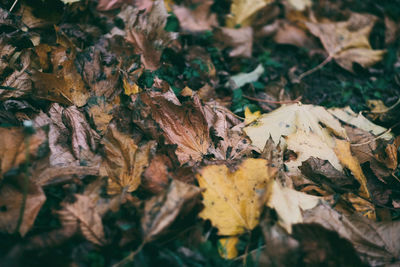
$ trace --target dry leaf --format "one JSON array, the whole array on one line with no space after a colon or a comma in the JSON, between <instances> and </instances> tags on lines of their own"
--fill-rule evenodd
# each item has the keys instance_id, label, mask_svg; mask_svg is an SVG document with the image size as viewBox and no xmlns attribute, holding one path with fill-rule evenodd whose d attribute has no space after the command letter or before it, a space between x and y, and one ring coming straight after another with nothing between
<instances>
[{"instance_id":1,"label":"dry leaf","mask_svg":"<svg viewBox=\"0 0 400 267\"><path fill-rule=\"evenodd\" d=\"M226 165L210 165L202 168L196 176L200 187L206 189L203 193L203 203L205 207L199 216L204 219L210 219L213 226L218 227L218 234L230 236L238 235L252 229L258 224L262 206L265 202L265 195L269 189L275 172L272 168L268 167L268 161L261 159L246 159L238 166L236 171L231 172Z\"/></svg>"},{"instance_id":2,"label":"dry leaf","mask_svg":"<svg viewBox=\"0 0 400 267\"><path fill-rule=\"evenodd\" d=\"M394 137L392 134L388 132L386 128L379 126L371 122L362 115L361 113L357 114L353 112L349 106L343 108L333 108L328 110L330 113L340 120L346 123L378 136L383 139L390 140Z\"/></svg>"},{"instance_id":3,"label":"dry leaf","mask_svg":"<svg viewBox=\"0 0 400 267\"><path fill-rule=\"evenodd\" d=\"M34 134L30 136L24 133L24 129L15 127L10 128L6 128L0 127L0 182L5 173L11 169L17 167L27 159L25 158L29 155L30 159L35 156L40 146L46 139L46 135L44 131L39 130Z\"/></svg>"},{"instance_id":4,"label":"dry leaf","mask_svg":"<svg viewBox=\"0 0 400 267\"><path fill-rule=\"evenodd\" d=\"M394 266L399 264L400 250L399 244L400 222L375 222L365 217L355 214L348 216L338 213L325 204L321 204L313 209L304 212L304 221L308 223L318 223L328 229L337 231L340 236L349 240L359 254L362 259L366 261L372 266Z\"/></svg>"},{"instance_id":5,"label":"dry leaf","mask_svg":"<svg viewBox=\"0 0 400 267\"><path fill-rule=\"evenodd\" d=\"M349 71L354 72L353 67L353 63L358 63L364 68L369 67L382 60L385 50L373 50L369 42L369 36L376 21L376 17L369 14L352 13L349 19L343 22L334 22L316 23L306 22L307 27L313 35L317 36L321 41L325 49L328 53L340 66Z\"/></svg>"},{"instance_id":6,"label":"dry leaf","mask_svg":"<svg viewBox=\"0 0 400 267\"><path fill-rule=\"evenodd\" d=\"M202 1L195 4L195 9L191 6L188 7L184 6L173 6L173 11L180 23L181 27L185 30L192 32L201 31L211 30L213 26L218 26L217 17L215 13L210 14L210 8L214 1L210 0ZM194 3L189 3L192 5Z\"/></svg>"},{"instance_id":7,"label":"dry leaf","mask_svg":"<svg viewBox=\"0 0 400 267\"><path fill-rule=\"evenodd\" d=\"M63 110L63 114L62 118L66 126L69 130L71 135L71 144L74 155L77 159L83 159L82 153L87 152L95 152L97 147L96 140L100 138L96 132L93 129L92 130L85 117L74 105Z\"/></svg>"},{"instance_id":8,"label":"dry leaf","mask_svg":"<svg viewBox=\"0 0 400 267\"><path fill-rule=\"evenodd\" d=\"M151 108L151 116L156 121L163 132L165 139L168 144L177 144L176 154L181 164L191 161L200 161L207 152L210 142L209 134L207 124L202 106L197 96L194 96L192 100L181 105L174 94L170 99L173 101L168 100L168 95L154 94L143 93L140 98L143 102Z\"/></svg>"},{"instance_id":9,"label":"dry leaf","mask_svg":"<svg viewBox=\"0 0 400 267\"><path fill-rule=\"evenodd\" d=\"M114 102L115 103L110 103L110 101L105 101L101 100L96 104L98 105L94 105L88 109L88 113L89 113L91 118L92 118L97 130L103 135L106 131L108 126L113 117L112 113L115 105L119 102L119 98L116 98Z\"/></svg>"},{"instance_id":10,"label":"dry leaf","mask_svg":"<svg viewBox=\"0 0 400 267\"><path fill-rule=\"evenodd\" d=\"M249 83L256 82L264 72L265 70L261 63L254 70L248 73L241 73L231 76L229 80L225 85L226 87L230 87L232 89L236 89L241 87Z\"/></svg>"},{"instance_id":11,"label":"dry leaf","mask_svg":"<svg viewBox=\"0 0 400 267\"><path fill-rule=\"evenodd\" d=\"M141 183L141 175L143 171L148 164L149 158L148 160L150 149L154 146L154 142L150 142L143 146L139 147L131 137L118 131L114 124L110 124L109 128L102 141L103 146L104 144L105 157L103 161L102 168L104 170L104 174L108 176L108 184L107 193L111 195L135 191Z\"/></svg>"},{"instance_id":12,"label":"dry leaf","mask_svg":"<svg viewBox=\"0 0 400 267\"><path fill-rule=\"evenodd\" d=\"M105 240L103 226L101 218L99 214L96 209L96 203L89 197L84 195L74 194L76 199L74 203L62 202L61 205L62 209L57 212L59 216L62 226L66 228L74 228L78 225L82 234L86 239L95 244L100 245L105 245Z\"/></svg>"},{"instance_id":13,"label":"dry leaf","mask_svg":"<svg viewBox=\"0 0 400 267\"><path fill-rule=\"evenodd\" d=\"M274 208L277 213L278 217L278 222L288 233L292 233L292 225L294 224L303 222L302 211L315 207L322 199L321 197L314 196L303 193L286 187L282 187L278 182L274 181L271 188L270 195L267 202L267 206Z\"/></svg>"},{"instance_id":14,"label":"dry leaf","mask_svg":"<svg viewBox=\"0 0 400 267\"><path fill-rule=\"evenodd\" d=\"M198 187L175 180L173 180L170 185L169 189L165 191L165 193L159 196L156 196L145 202L144 215L141 222L144 235L144 242L148 242L153 240L169 227L175 220L180 213L184 210L188 211L194 202L193 200L199 195L201 191Z\"/></svg>"},{"instance_id":15,"label":"dry leaf","mask_svg":"<svg viewBox=\"0 0 400 267\"><path fill-rule=\"evenodd\" d=\"M237 29L233 29L224 27L215 28L214 37L218 42L217 45L222 49L227 47L232 48L228 55L231 57L251 57L252 53L253 39L253 29L250 27L245 27Z\"/></svg>"},{"instance_id":16,"label":"dry leaf","mask_svg":"<svg viewBox=\"0 0 400 267\"><path fill-rule=\"evenodd\" d=\"M21 188L18 188L13 185L7 183L2 185L0 188L0 205L1 209L0 214L0 231L9 233L11 234L17 231L23 236L31 229L40 210L46 199L46 197L41 187L30 181L29 182L27 188L26 201L24 199L23 186L18 186ZM21 207L25 201L25 203L22 218L20 218ZM22 180L25 179L24 175L17 177ZM20 220L19 230L17 229Z\"/></svg>"},{"instance_id":17,"label":"dry leaf","mask_svg":"<svg viewBox=\"0 0 400 267\"><path fill-rule=\"evenodd\" d=\"M226 259L233 259L237 257L238 253L238 251L236 247L239 242L239 238L234 236L234 237L221 238L217 241L219 242L218 251L221 256Z\"/></svg>"},{"instance_id":18,"label":"dry leaf","mask_svg":"<svg viewBox=\"0 0 400 267\"><path fill-rule=\"evenodd\" d=\"M166 32L164 29L167 22L167 17L169 16L165 8L164 2L161 0L156 0L153 5L149 13L146 14L142 13L137 14L137 16L132 15L126 26L127 27L126 32L127 32L126 41L134 45L135 52L141 55L141 61L146 69L155 70L159 68L162 51L166 46L170 44L172 40L176 39L177 35L176 33Z\"/></svg>"},{"instance_id":19,"label":"dry leaf","mask_svg":"<svg viewBox=\"0 0 400 267\"><path fill-rule=\"evenodd\" d=\"M32 78L36 89L35 93L35 97L69 105L72 104L81 107L86 104L90 94L80 74L78 73L74 62L75 58L75 53L69 51L74 49L60 46L58 47L52 47L52 53L51 60L53 67L53 73L46 73L37 71L33 73Z\"/></svg>"},{"instance_id":20,"label":"dry leaf","mask_svg":"<svg viewBox=\"0 0 400 267\"><path fill-rule=\"evenodd\" d=\"M169 169L172 168L172 163L168 156L161 154L157 154L151 161L149 165L146 169L143 174L142 186L146 189L155 194L158 194L166 190L169 183Z\"/></svg>"},{"instance_id":21,"label":"dry leaf","mask_svg":"<svg viewBox=\"0 0 400 267\"><path fill-rule=\"evenodd\" d=\"M288 136L298 131L302 131L307 135L312 134L319 137L318 138L323 142L330 146L334 147L334 141L330 132L332 132L341 137L347 138L345 130L335 118L321 106L305 105L294 104L282 106L270 113L261 115L255 122L244 128L244 132L250 137L253 145L262 150L270 136L271 136L275 144L283 141L282 136ZM322 123L325 127L321 127Z\"/></svg>"},{"instance_id":22,"label":"dry leaf","mask_svg":"<svg viewBox=\"0 0 400 267\"><path fill-rule=\"evenodd\" d=\"M254 15L260 10L272 2L271 0L233 0L231 5L230 14L227 18L226 23L227 27L233 28L238 25L243 26L250 26L252 19L253 15Z\"/></svg>"}]
</instances>

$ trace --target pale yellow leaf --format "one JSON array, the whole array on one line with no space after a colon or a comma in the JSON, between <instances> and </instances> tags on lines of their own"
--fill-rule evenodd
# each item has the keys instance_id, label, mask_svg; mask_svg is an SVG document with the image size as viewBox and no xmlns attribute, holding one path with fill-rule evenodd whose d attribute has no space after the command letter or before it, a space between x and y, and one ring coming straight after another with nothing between
<instances>
[{"instance_id":1,"label":"pale yellow leaf","mask_svg":"<svg viewBox=\"0 0 400 267\"><path fill-rule=\"evenodd\" d=\"M227 27L233 28L237 25L245 26L249 26L251 23L251 19L254 14L272 2L272 0L233 0L231 5L230 14L227 19L226 22Z\"/></svg>"},{"instance_id":2,"label":"pale yellow leaf","mask_svg":"<svg viewBox=\"0 0 400 267\"><path fill-rule=\"evenodd\" d=\"M222 257L226 259L233 259L237 257L238 253L236 246L238 244L239 240L239 238L237 237L230 237L226 238L221 238L217 241L219 242L218 251L221 256Z\"/></svg>"}]
</instances>

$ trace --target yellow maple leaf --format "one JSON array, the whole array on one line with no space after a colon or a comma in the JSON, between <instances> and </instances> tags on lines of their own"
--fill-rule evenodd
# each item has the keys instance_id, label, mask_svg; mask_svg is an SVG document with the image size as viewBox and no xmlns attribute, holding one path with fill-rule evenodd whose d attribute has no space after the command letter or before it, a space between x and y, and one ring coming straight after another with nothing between
<instances>
[{"instance_id":1,"label":"yellow maple leaf","mask_svg":"<svg viewBox=\"0 0 400 267\"><path fill-rule=\"evenodd\" d=\"M267 5L273 1L269 0L233 0L231 5L230 14L227 18L226 23L227 27L233 28L237 25L245 26L249 26L251 24L251 20L254 14Z\"/></svg>"},{"instance_id":2,"label":"yellow maple leaf","mask_svg":"<svg viewBox=\"0 0 400 267\"><path fill-rule=\"evenodd\" d=\"M200 214L201 218L211 220L212 224L218 228L218 234L230 236L241 234L247 230L251 230L258 224L260 212L260 208L263 204L261 201L275 172L273 168L268 167L268 161L261 159L247 159L238 166L237 171L231 172L226 165L212 165L202 168L196 176L199 183L200 187L206 189L203 193L203 202L205 207Z\"/></svg>"},{"instance_id":3,"label":"yellow maple leaf","mask_svg":"<svg viewBox=\"0 0 400 267\"><path fill-rule=\"evenodd\" d=\"M236 246L238 244L239 240L239 238L235 236L233 237L221 238L218 240L219 244L218 249L220 255L227 259L232 259L237 257L238 253Z\"/></svg>"}]
</instances>

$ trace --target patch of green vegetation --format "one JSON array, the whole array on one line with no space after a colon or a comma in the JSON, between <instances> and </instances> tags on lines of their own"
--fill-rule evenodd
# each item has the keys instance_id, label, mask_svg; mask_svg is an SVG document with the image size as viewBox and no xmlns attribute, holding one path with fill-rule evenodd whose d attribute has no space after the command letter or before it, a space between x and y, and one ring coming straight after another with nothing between
<instances>
[{"instance_id":1,"label":"patch of green vegetation","mask_svg":"<svg viewBox=\"0 0 400 267\"><path fill-rule=\"evenodd\" d=\"M179 21L173 12L169 12L169 17L167 18L167 22L165 27L164 28L165 31L170 32L178 32L180 27Z\"/></svg>"},{"instance_id":2,"label":"patch of green vegetation","mask_svg":"<svg viewBox=\"0 0 400 267\"><path fill-rule=\"evenodd\" d=\"M257 106L258 105L253 104L247 99L243 97L243 90L240 88L239 88L232 91L232 104L231 108L232 112L237 113L243 113L246 107L247 107L253 112L261 109Z\"/></svg>"}]
</instances>

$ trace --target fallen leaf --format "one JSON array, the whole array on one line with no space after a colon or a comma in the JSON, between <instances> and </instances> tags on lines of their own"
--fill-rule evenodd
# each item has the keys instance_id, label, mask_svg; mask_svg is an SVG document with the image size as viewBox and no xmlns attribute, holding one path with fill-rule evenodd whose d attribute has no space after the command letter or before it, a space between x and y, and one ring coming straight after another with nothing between
<instances>
[{"instance_id":1,"label":"fallen leaf","mask_svg":"<svg viewBox=\"0 0 400 267\"><path fill-rule=\"evenodd\" d=\"M91 118L92 118L97 130L103 135L106 131L108 126L113 117L112 113L114 108L119 102L119 98L116 98L113 102L115 103L110 103L110 101L107 101L99 100L97 104L92 106L88 109L88 113L89 113Z\"/></svg>"},{"instance_id":2,"label":"fallen leaf","mask_svg":"<svg viewBox=\"0 0 400 267\"><path fill-rule=\"evenodd\" d=\"M336 139L336 143L335 152L341 163L341 164L349 169L360 184L360 194L368 199L370 198L370 194L367 187L367 183L366 178L357 159L352 155L350 147L350 143L347 141Z\"/></svg>"},{"instance_id":3,"label":"fallen leaf","mask_svg":"<svg viewBox=\"0 0 400 267\"><path fill-rule=\"evenodd\" d=\"M166 190L169 183L169 169L172 168L172 163L168 156L161 154L157 154L150 162L149 166L146 169L143 174L142 186L149 191L155 194L158 194Z\"/></svg>"},{"instance_id":4,"label":"fallen leaf","mask_svg":"<svg viewBox=\"0 0 400 267\"><path fill-rule=\"evenodd\" d=\"M104 231L102 221L100 216L96 209L96 203L89 197L84 195L74 194L75 202L71 203L66 202L62 202L61 205L62 209L57 212L61 222L62 226L66 228L74 228L78 226L82 234L86 239L95 244L100 245L105 245L105 240Z\"/></svg>"},{"instance_id":5,"label":"fallen leaf","mask_svg":"<svg viewBox=\"0 0 400 267\"><path fill-rule=\"evenodd\" d=\"M194 3L195 7L193 9L193 3L190 3L191 6L187 7L188 6L178 6L174 5L172 9L174 13L178 19L182 28L185 30L192 32L201 31L211 30L213 27L218 25L217 18L216 14L210 12L210 8L214 1L210 0L202 1L198 3Z\"/></svg>"},{"instance_id":6,"label":"fallen leaf","mask_svg":"<svg viewBox=\"0 0 400 267\"><path fill-rule=\"evenodd\" d=\"M38 150L40 146L46 139L46 135L44 131L38 130L35 134L31 135L25 134L23 128L16 127L6 128L0 127L0 182L5 173L11 169L17 167L27 159L28 156L31 159L35 157Z\"/></svg>"},{"instance_id":7,"label":"fallen leaf","mask_svg":"<svg viewBox=\"0 0 400 267\"><path fill-rule=\"evenodd\" d=\"M353 112L349 106L343 108L333 108L328 110L330 113L340 120L346 123L378 136L383 139L390 140L394 137L392 134L388 132L386 128L379 126L373 123L364 117L361 113L357 114Z\"/></svg>"},{"instance_id":8,"label":"fallen leaf","mask_svg":"<svg viewBox=\"0 0 400 267\"><path fill-rule=\"evenodd\" d=\"M400 222L375 222L363 216L355 214L349 216L341 214L325 204L320 204L320 205L310 210L305 211L304 216L304 221L308 223L319 223L327 229L337 231L340 236L350 241L358 253L362 260L366 261L372 266L392 265L393 266L399 263L399 254L400 250L399 245L399 232Z\"/></svg>"},{"instance_id":9,"label":"fallen leaf","mask_svg":"<svg viewBox=\"0 0 400 267\"><path fill-rule=\"evenodd\" d=\"M245 114L245 123L246 125L249 124L254 121L259 117L261 116L261 112L259 111L251 112L251 110L247 107L249 106L246 106L244 114Z\"/></svg>"},{"instance_id":10,"label":"fallen leaf","mask_svg":"<svg viewBox=\"0 0 400 267\"><path fill-rule=\"evenodd\" d=\"M88 90L80 74L78 73L74 62L75 58L75 53L67 53L71 48L60 46L58 47L52 47L52 53L51 60L53 67L53 73L47 73L35 71L32 76L32 80L35 86L35 97L52 101L65 104L73 104L80 108L85 105L90 95Z\"/></svg>"},{"instance_id":11,"label":"fallen leaf","mask_svg":"<svg viewBox=\"0 0 400 267\"><path fill-rule=\"evenodd\" d=\"M151 108L151 116L156 121L163 132L165 139L168 144L177 144L176 154L181 164L191 161L200 161L205 154L207 154L207 150L210 144L210 139L207 124L202 106L197 96L193 97L193 99L181 105L174 94L170 101L168 96L154 93L152 94L144 93L140 95L140 99Z\"/></svg>"},{"instance_id":12,"label":"fallen leaf","mask_svg":"<svg viewBox=\"0 0 400 267\"><path fill-rule=\"evenodd\" d=\"M236 247L239 242L239 238L237 237L229 237L225 238L221 238L218 240L219 244L218 249L219 253L223 258L228 259L233 259L237 257L238 253L237 249Z\"/></svg>"},{"instance_id":13,"label":"fallen leaf","mask_svg":"<svg viewBox=\"0 0 400 267\"><path fill-rule=\"evenodd\" d=\"M350 17L347 21L337 22L328 22L316 23L306 22L307 27L313 35L317 36L321 41L325 49L328 53L330 57L334 59L339 65L350 72L354 72L353 67L353 63L357 63L365 68L369 67L382 60L385 50L373 50L369 42L369 36L376 21L376 17L369 14L352 13Z\"/></svg>"},{"instance_id":14,"label":"fallen leaf","mask_svg":"<svg viewBox=\"0 0 400 267\"><path fill-rule=\"evenodd\" d=\"M249 83L256 82L264 72L265 70L261 64L259 64L254 70L248 73L240 73L230 77L229 81L224 85L228 87L232 89L236 89L241 87Z\"/></svg>"},{"instance_id":15,"label":"fallen leaf","mask_svg":"<svg viewBox=\"0 0 400 267\"><path fill-rule=\"evenodd\" d=\"M137 189L141 182L141 177L142 173L147 166L150 149L154 146L154 142L150 142L140 147L135 142L131 137L123 133L119 132L114 124L110 124L108 129L101 143L104 145L105 157L102 164L102 169L104 170L104 174L108 176L108 184L107 193L110 195L119 194L123 192L131 192Z\"/></svg>"},{"instance_id":16,"label":"fallen leaf","mask_svg":"<svg viewBox=\"0 0 400 267\"><path fill-rule=\"evenodd\" d=\"M159 68L161 55L164 48L172 42L177 37L177 33L166 32L164 29L166 25L168 14L165 8L164 2L161 0L155 0L148 14L140 13L136 16L132 15L126 26L126 41L134 45L135 52L141 55L141 61L146 69L155 70Z\"/></svg>"},{"instance_id":17,"label":"fallen leaf","mask_svg":"<svg viewBox=\"0 0 400 267\"><path fill-rule=\"evenodd\" d=\"M141 223L144 235L144 239L143 243L150 242L156 238L172 224L181 212L190 210L191 202L193 205L195 198L199 195L201 191L198 187L175 180L173 180L164 194L152 198L145 202L144 215L142 218Z\"/></svg>"},{"instance_id":18,"label":"fallen leaf","mask_svg":"<svg viewBox=\"0 0 400 267\"><path fill-rule=\"evenodd\" d=\"M255 122L244 128L244 132L248 135L254 145L262 151L270 135L275 144L285 141L280 137L285 136L301 131L307 135L312 134L319 137L318 138L323 142L332 147L334 146L334 141L330 132L331 132L343 138L347 138L345 130L340 124L327 110L320 106L306 105L293 104L283 106L267 114L261 115ZM321 127L322 123L325 127Z\"/></svg>"},{"instance_id":19,"label":"fallen leaf","mask_svg":"<svg viewBox=\"0 0 400 267\"><path fill-rule=\"evenodd\" d=\"M268 167L268 161L261 159L246 159L238 166L236 171L230 171L226 165L210 165L202 168L196 176L200 187L204 189L203 196L203 203L205 207L199 216L202 218L211 220L212 225L218 228L218 235L233 236L241 234L254 228L258 224L262 206L265 202L265 195L270 190L270 186L275 172L273 168Z\"/></svg>"},{"instance_id":20,"label":"fallen leaf","mask_svg":"<svg viewBox=\"0 0 400 267\"><path fill-rule=\"evenodd\" d=\"M62 118L66 126L70 131L72 150L76 158L82 160L83 158L82 156L84 152L95 152L97 147L96 141L100 138L98 134L92 129L86 120L84 114L79 111L74 105L63 110Z\"/></svg>"},{"instance_id":21,"label":"fallen leaf","mask_svg":"<svg viewBox=\"0 0 400 267\"><path fill-rule=\"evenodd\" d=\"M321 197L314 196L303 193L286 187L282 187L278 182L274 181L271 188L269 197L266 205L272 208L277 212L278 218L278 222L288 233L292 233L292 225L294 224L303 222L302 211L315 207L320 201Z\"/></svg>"},{"instance_id":22,"label":"fallen leaf","mask_svg":"<svg viewBox=\"0 0 400 267\"><path fill-rule=\"evenodd\" d=\"M0 214L0 231L12 234L18 231L21 236L25 236L27 232L31 229L40 210L46 199L46 197L41 187L31 181L28 181L27 186L26 198L25 200L23 190L24 186L21 182L19 188L9 183L3 184L0 188L0 205L1 209ZM20 175L17 179L23 180L27 177ZM21 209L23 205L23 214ZM20 217L22 212L22 218Z\"/></svg>"},{"instance_id":23,"label":"fallen leaf","mask_svg":"<svg viewBox=\"0 0 400 267\"><path fill-rule=\"evenodd\" d=\"M250 26L253 15L254 15L260 10L272 2L271 0L233 0L231 6L230 13L226 20L227 27L233 28L239 25L244 27L246 26Z\"/></svg>"},{"instance_id":24,"label":"fallen leaf","mask_svg":"<svg viewBox=\"0 0 400 267\"><path fill-rule=\"evenodd\" d=\"M296 10L299 11L303 11L307 8L312 6L312 1L310 0L288 0L289 4Z\"/></svg>"},{"instance_id":25,"label":"fallen leaf","mask_svg":"<svg viewBox=\"0 0 400 267\"><path fill-rule=\"evenodd\" d=\"M217 46L223 49L227 47L232 48L228 55L231 57L244 57L248 58L252 56L253 36L253 29L250 27L245 27L237 29L233 29L224 27L220 27L215 29L214 33L214 37L217 42Z\"/></svg>"},{"instance_id":26,"label":"fallen leaf","mask_svg":"<svg viewBox=\"0 0 400 267\"><path fill-rule=\"evenodd\" d=\"M350 190L358 188L360 184L353 177L349 177L332 166L329 161L313 157L309 157L306 161L302 162L302 165L298 168L301 170L302 174L320 186L331 192L341 192Z\"/></svg>"}]
</instances>

